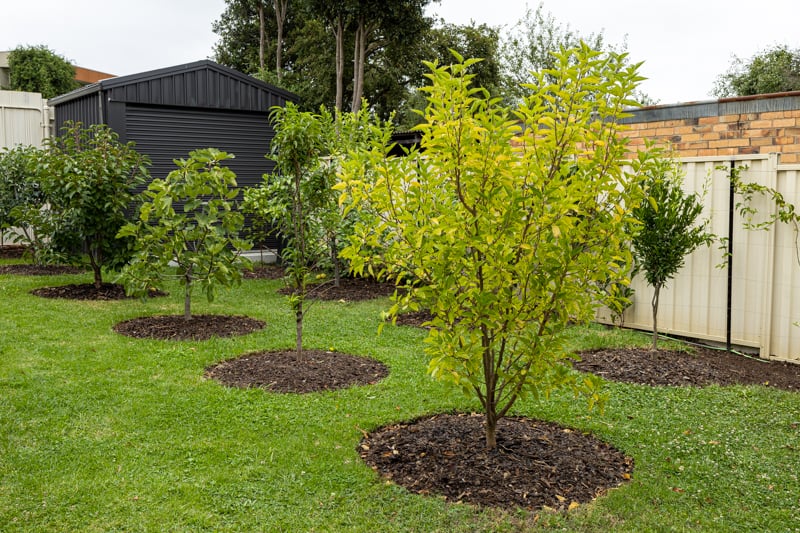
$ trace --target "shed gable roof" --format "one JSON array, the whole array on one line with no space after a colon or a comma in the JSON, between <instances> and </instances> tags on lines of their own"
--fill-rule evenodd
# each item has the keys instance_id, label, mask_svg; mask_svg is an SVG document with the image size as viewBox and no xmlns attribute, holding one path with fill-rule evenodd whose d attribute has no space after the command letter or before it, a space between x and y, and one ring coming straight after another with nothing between
<instances>
[{"instance_id":1,"label":"shed gable roof","mask_svg":"<svg viewBox=\"0 0 800 533\"><path fill-rule=\"evenodd\" d=\"M106 93L108 101L142 104L199 107L213 109L227 109L249 111L265 111L274 105L281 105L287 101L295 101L299 98L292 93L208 60L203 60L191 63L130 75L107 79L49 100L54 106L99 92Z\"/></svg>"}]
</instances>

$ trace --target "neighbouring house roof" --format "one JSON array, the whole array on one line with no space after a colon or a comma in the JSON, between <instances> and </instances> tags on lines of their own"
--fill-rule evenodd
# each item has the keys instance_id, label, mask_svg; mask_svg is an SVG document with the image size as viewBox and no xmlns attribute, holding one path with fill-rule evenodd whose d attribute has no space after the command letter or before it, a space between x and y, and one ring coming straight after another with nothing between
<instances>
[{"instance_id":1,"label":"neighbouring house roof","mask_svg":"<svg viewBox=\"0 0 800 533\"><path fill-rule=\"evenodd\" d=\"M104 79L115 77L116 75L73 65L75 72L74 79L82 85L92 84ZM10 83L10 70L8 60L9 51L0 51L0 87L7 87Z\"/></svg>"}]
</instances>

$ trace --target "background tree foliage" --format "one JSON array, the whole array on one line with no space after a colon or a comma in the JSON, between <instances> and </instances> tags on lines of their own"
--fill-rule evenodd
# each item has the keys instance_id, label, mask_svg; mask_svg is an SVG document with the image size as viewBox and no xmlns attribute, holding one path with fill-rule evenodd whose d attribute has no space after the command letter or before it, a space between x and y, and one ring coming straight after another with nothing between
<instances>
[{"instance_id":1,"label":"background tree foliage","mask_svg":"<svg viewBox=\"0 0 800 533\"><path fill-rule=\"evenodd\" d=\"M642 199L640 166L647 164L646 156L634 162L635 173L623 173L620 161L626 149L619 120L640 77L623 55L593 51L586 45L556 55L555 69L535 73L522 103L515 112L473 85L474 75L467 73L476 60L459 61L444 67L431 66L425 122L417 127L423 134L424 157L417 151L406 157L389 157L386 145L392 130L377 127L371 150L353 153L342 171L342 201L354 207L366 204L374 218L359 225L351 245L343 252L358 273L367 269L404 285L389 313L394 315L406 308L428 308L433 316L428 340L429 371L437 378L452 382L477 398L485 410L486 447L496 447L496 424L522 396L545 397L555 388L566 386L589 396L590 403L603 400L595 379L579 379L560 362L566 357L558 342L568 324L593 319L596 305L618 296L600 290L601 282L625 280L631 259L627 231L631 208Z\"/></svg>"},{"instance_id":2,"label":"background tree foliage","mask_svg":"<svg viewBox=\"0 0 800 533\"><path fill-rule=\"evenodd\" d=\"M10 73L10 89L19 91L38 92L47 99L66 93L77 88L79 84L74 79L75 74L74 67L64 58L43 45L18 47L10 52L8 58Z\"/></svg>"},{"instance_id":3,"label":"background tree foliage","mask_svg":"<svg viewBox=\"0 0 800 533\"><path fill-rule=\"evenodd\" d=\"M800 90L800 49L793 49L785 45L779 45L764 50L745 60L735 56L727 72L720 75L717 79L712 93L718 97L742 96Z\"/></svg>"}]
</instances>

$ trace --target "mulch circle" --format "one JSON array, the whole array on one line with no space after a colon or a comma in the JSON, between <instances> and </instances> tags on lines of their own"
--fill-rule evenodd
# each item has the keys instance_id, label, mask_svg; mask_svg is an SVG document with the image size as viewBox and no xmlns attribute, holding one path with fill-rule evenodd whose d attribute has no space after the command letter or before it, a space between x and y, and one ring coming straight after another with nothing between
<instances>
[{"instance_id":1,"label":"mulch circle","mask_svg":"<svg viewBox=\"0 0 800 533\"><path fill-rule=\"evenodd\" d=\"M36 276L60 275L67 274L80 274L85 270L73 266L59 265L44 265L22 264L12 264L10 265L0 265L0 275L7 274L17 275Z\"/></svg>"},{"instance_id":2,"label":"mulch circle","mask_svg":"<svg viewBox=\"0 0 800 533\"><path fill-rule=\"evenodd\" d=\"M401 325L417 327L425 329L430 329L430 326L426 326L425 323L431 321L433 317L429 310L421 310L419 311L411 311L398 314L395 321L395 325Z\"/></svg>"},{"instance_id":3,"label":"mulch circle","mask_svg":"<svg viewBox=\"0 0 800 533\"><path fill-rule=\"evenodd\" d=\"M109 283L102 283L99 288L92 283L86 283L84 284L74 284L52 287L45 287L32 290L30 294L46 298L80 300L89 300L104 301L121 300L134 298L126 295L124 286L119 284ZM148 296L155 297L166 296L167 294L161 291L156 290L152 290Z\"/></svg>"},{"instance_id":4,"label":"mulch circle","mask_svg":"<svg viewBox=\"0 0 800 533\"><path fill-rule=\"evenodd\" d=\"M590 435L551 423L517 417L501 419L498 423L496 451L488 452L484 441L483 415L469 414L439 414L411 422L384 427L366 435L357 448L364 461L385 478L416 493L439 495L452 502L464 502L491 507L537 509L545 506L559 510L590 501L629 479L633 468L633 460L611 446Z\"/></svg>"},{"instance_id":5,"label":"mulch circle","mask_svg":"<svg viewBox=\"0 0 800 533\"><path fill-rule=\"evenodd\" d=\"M275 280L282 279L285 275L285 269L281 266L273 264L255 263L252 270L244 270L242 276L246 279L269 280Z\"/></svg>"},{"instance_id":6,"label":"mulch circle","mask_svg":"<svg viewBox=\"0 0 800 533\"><path fill-rule=\"evenodd\" d=\"M244 335L263 329L266 325L264 321L243 316L221 315L200 315L193 315L188 321L181 315L152 316L136 318L118 323L113 328L117 333L136 338L147 338L165 340L206 340L216 337L228 337Z\"/></svg>"},{"instance_id":7,"label":"mulch circle","mask_svg":"<svg viewBox=\"0 0 800 533\"><path fill-rule=\"evenodd\" d=\"M23 257L26 247L21 245L2 245L0 248L0 259L18 259Z\"/></svg>"},{"instance_id":8,"label":"mulch circle","mask_svg":"<svg viewBox=\"0 0 800 533\"><path fill-rule=\"evenodd\" d=\"M261 388L276 392L291 393L304 393L345 388L355 385L374 384L388 375L388 369L383 363L370 358L320 350L304 350L299 358L295 350L283 350L253 353L221 362L206 369L206 376L219 381L228 386L243 388Z\"/></svg>"},{"instance_id":9,"label":"mulch circle","mask_svg":"<svg viewBox=\"0 0 800 533\"><path fill-rule=\"evenodd\" d=\"M395 285L391 283L378 281L373 278L353 277L344 277L340 279L339 287L335 286L332 280L310 288L308 295L309 298L328 301L341 301L345 302L356 301L361 301L393 295L395 290ZM286 287L279 290L279 293L286 295L291 294L291 289Z\"/></svg>"},{"instance_id":10,"label":"mulch circle","mask_svg":"<svg viewBox=\"0 0 800 533\"><path fill-rule=\"evenodd\" d=\"M800 365L783 362L762 360L706 348L696 348L693 353L671 350L652 350L645 348L616 348L578 352L581 361L573 362L573 367L578 370L592 373L609 380L658 386L705 386L709 385L760 384L790 391L800 391Z\"/></svg>"}]
</instances>

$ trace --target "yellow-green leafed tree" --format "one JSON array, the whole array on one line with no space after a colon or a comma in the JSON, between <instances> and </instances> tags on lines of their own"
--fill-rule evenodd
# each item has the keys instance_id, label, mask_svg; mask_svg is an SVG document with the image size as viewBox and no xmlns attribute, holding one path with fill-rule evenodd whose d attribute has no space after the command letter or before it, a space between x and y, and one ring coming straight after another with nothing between
<instances>
[{"instance_id":1,"label":"yellow-green leafed tree","mask_svg":"<svg viewBox=\"0 0 800 533\"><path fill-rule=\"evenodd\" d=\"M527 396L544 397L563 385L588 396L590 407L605 399L596 379L582 379L561 364L566 357L560 346L560 336L571 323L592 320L597 306L613 297L598 288L612 280L624 282L631 256L626 233L631 208L642 200L640 166L647 163L646 154L632 162L632 171L624 172L622 163L626 149L619 121L640 78L635 65L627 65L624 55L596 52L585 46L556 54L556 68L533 75L523 105L512 111L471 83L469 69L477 60L458 57L452 66L429 65L428 103L420 130L423 135L422 150L401 158L388 156L387 132L377 128L372 149L353 154L344 167L338 187L344 204L374 214L369 223L360 224L350 246L343 252L355 271L374 271L406 285L409 291L399 291L390 315L405 309L429 308L433 316L426 349L432 376L453 382L480 400L485 412L486 447L495 449L497 421L509 413L518 400Z\"/></svg>"}]
</instances>

